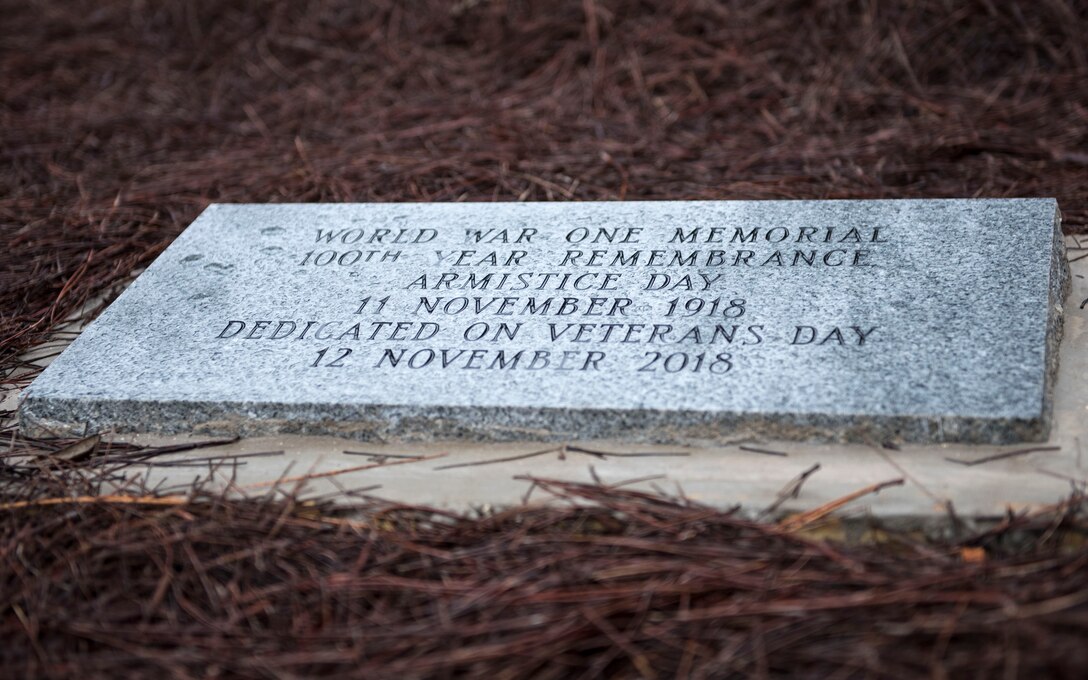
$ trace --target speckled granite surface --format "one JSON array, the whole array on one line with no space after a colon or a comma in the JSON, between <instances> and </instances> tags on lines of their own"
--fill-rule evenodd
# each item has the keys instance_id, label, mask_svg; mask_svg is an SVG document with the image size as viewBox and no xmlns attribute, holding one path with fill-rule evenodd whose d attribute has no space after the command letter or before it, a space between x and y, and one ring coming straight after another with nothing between
<instances>
[{"instance_id":1,"label":"speckled granite surface","mask_svg":"<svg viewBox=\"0 0 1088 680\"><path fill-rule=\"evenodd\" d=\"M457 204L213 205L23 394L23 426L42 433L108 428L124 432L282 433L329 434L384 441L452 438L470 440L605 438L642 442L722 443L750 435L812 440L1006 443L1046 438L1067 278L1056 203L1049 199L976 200Z\"/></svg>"}]
</instances>

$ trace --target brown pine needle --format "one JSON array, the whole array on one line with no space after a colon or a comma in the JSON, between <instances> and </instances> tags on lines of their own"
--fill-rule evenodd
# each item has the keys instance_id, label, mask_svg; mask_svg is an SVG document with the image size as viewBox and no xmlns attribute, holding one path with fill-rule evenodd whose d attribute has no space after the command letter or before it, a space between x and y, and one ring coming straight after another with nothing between
<instances>
[{"instance_id":1,"label":"brown pine needle","mask_svg":"<svg viewBox=\"0 0 1088 680\"><path fill-rule=\"evenodd\" d=\"M421 462L446 457L446 452L412 459L404 459L370 464L317 473L312 473L251 484L239 488L242 489L254 489L274 487L285 484L300 482L306 482L318 479L333 477L350 473L374 469Z\"/></svg>"},{"instance_id":2,"label":"brown pine needle","mask_svg":"<svg viewBox=\"0 0 1088 680\"><path fill-rule=\"evenodd\" d=\"M756 453L773 456L784 457L788 457L789 453L763 448L746 445L740 445L738 448L743 451Z\"/></svg>"},{"instance_id":3,"label":"brown pine needle","mask_svg":"<svg viewBox=\"0 0 1088 680\"><path fill-rule=\"evenodd\" d=\"M966 466L972 466L1020 456L1038 452L1057 451L1062 448L1059 446L1044 446L1042 447L1032 447L999 453L973 460L968 460L946 457L945 460L954 463Z\"/></svg>"},{"instance_id":4,"label":"brown pine needle","mask_svg":"<svg viewBox=\"0 0 1088 680\"><path fill-rule=\"evenodd\" d=\"M875 493L887 488L904 484L904 478L899 478L870 485L813 509L784 519L778 526L787 531L796 531L831 514L838 509L864 496Z\"/></svg>"},{"instance_id":5,"label":"brown pine needle","mask_svg":"<svg viewBox=\"0 0 1088 680\"><path fill-rule=\"evenodd\" d=\"M83 496L44 498L0 504L0 510L13 510L36 507L72 504L79 505L104 503L109 504L157 505L165 506L186 504L191 501L191 497L182 495L162 496L137 496L115 495L103 495L97 496L87 495Z\"/></svg>"},{"instance_id":6,"label":"brown pine needle","mask_svg":"<svg viewBox=\"0 0 1088 680\"><path fill-rule=\"evenodd\" d=\"M821 463L815 463L791 480L778 493L774 502L763 511L762 516L773 514L786 500L797 498L803 485L807 479L821 468Z\"/></svg>"}]
</instances>

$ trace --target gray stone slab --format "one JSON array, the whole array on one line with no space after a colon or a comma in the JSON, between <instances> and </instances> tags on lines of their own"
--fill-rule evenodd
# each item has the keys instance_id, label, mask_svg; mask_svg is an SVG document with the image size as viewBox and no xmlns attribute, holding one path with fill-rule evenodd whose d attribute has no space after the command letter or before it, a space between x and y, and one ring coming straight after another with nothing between
<instances>
[{"instance_id":1,"label":"gray stone slab","mask_svg":"<svg viewBox=\"0 0 1088 680\"><path fill-rule=\"evenodd\" d=\"M724 443L752 435L811 440L1003 443L1042 440L1047 434L1067 278L1056 202L1049 199L976 200L419 204L212 205L25 391L20 409L24 427L43 433L104 429L156 433L331 434L371 440L551 440L605 438L639 442Z\"/></svg>"}]
</instances>

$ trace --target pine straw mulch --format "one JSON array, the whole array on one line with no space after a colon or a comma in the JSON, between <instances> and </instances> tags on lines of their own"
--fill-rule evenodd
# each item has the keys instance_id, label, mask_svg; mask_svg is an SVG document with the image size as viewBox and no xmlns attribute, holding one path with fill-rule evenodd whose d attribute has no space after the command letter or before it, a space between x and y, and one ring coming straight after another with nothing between
<instances>
[{"instance_id":1,"label":"pine straw mulch","mask_svg":"<svg viewBox=\"0 0 1088 680\"><path fill-rule=\"evenodd\" d=\"M180 496L109 483L132 461L149 462L157 452L126 447L92 450L73 443L56 456L5 458L0 476L0 668L13 677L296 677L300 676L542 678L595 677L1081 677L1088 664L1088 521L1082 496L1031 514L1012 515L988 530L938 541L873 526L867 542L850 546L806 538L795 516L774 524L618 486L592 486L535 479L537 493L550 494L551 504L468 516L359 498L353 505L300 500L293 487L232 499L197 489Z\"/></svg>"},{"instance_id":2,"label":"pine straw mulch","mask_svg":"<svg viewBox=\"0 0 1088 680\"><path fill-rule=\"evenodd\" d=\"M1088 9L1074 0L1034 2L632 1L284 2L57 0L0 3L0 378L5 389L26 384L37 369L21 357L74 315L92 316L133 270L146 265L211 201L387 201L1004 196L1056 196L1069 234L1088 232ZM625 490L541 483L566 504L474 519L365 501L355 511L299 502L288 490L244 501L196 491L193 498L99 484L157 453L115 446L107 455L25 438L8 428L11 446L0 461L0 672L11 675L288 677L322 672L371 676L474 675L501 677L603 675L1084 676L1088 556L1079 497L1040 514L1014 516L988 532L933 541L891 531L876 544L844 546L809 540L783 527Z\"/></svg>"}]
</instances>

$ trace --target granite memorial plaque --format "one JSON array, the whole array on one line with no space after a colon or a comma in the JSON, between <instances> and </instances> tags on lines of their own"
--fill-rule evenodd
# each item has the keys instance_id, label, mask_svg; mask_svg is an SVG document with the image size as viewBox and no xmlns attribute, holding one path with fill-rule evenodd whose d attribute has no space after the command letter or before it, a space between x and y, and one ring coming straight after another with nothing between
<instances>
[{"instance_id":1,"label":"granite memorial plaque","mask_svg":"<svg viewBox=\"0 0 1088 680\"><path fill-rule=\"evenodd\" d=\"M227 434L312 433L380 440L448 438L488 440L617 438L630 441L725 442L748 436L815 440L1004 443L1047 437L1067 275L1056 201L1048 199L944 200L212 205L24 392L22 423L35 432L99 430Z\"/></svg>"}]
</instances>

